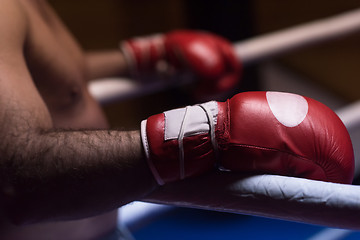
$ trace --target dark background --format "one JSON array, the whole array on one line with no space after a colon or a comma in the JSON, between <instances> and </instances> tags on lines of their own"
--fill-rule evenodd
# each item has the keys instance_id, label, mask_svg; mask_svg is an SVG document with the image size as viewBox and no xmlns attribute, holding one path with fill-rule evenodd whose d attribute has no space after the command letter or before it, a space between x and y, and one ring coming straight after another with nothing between
<instances>
[{"instance_id":1,"label":"dark background","mask_svg":"<svg viewBox=\"0 0 360 240\"><path fill-rule=\"evenodd\" d=\"M308 1L300 0L273 0L269 1L261 0L243 0L239 1L231 0L100 0L75 1L49 0L74 35L85 49L95 49L114 48L118 47L119 41L126 38L168 31L181 28L198 29L211 31L221 35L235 42L265 33L271 32L291 26L343 12L360 6L360 0L325 1L327 0ZM273 60L299 73L349 102L360 99L360 83L359 79L360 73L360 34L291 53ZM114 126L131 127L136 127L140 119L187 102L187 96L175 89L166 93L157 94L138 100L133 100L113 106L107 106L105 110ZM241 84L238 91L253 90L258 89L257 69L260 64L245 68ZM127 118L123 116L122 112L127 112Z\"/></svg>"}]
</instances>

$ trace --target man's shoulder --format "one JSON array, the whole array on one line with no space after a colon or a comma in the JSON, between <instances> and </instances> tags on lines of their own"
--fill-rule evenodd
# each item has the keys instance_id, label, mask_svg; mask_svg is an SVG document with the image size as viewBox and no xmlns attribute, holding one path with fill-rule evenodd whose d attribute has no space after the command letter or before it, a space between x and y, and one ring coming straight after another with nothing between
<instances>
[{"instance_id":1,"label":"man's shoulder","mask_svg":"<svg viewBox=\"0 0 360 240\"><path fill-rule=\"evenodd\" d=\"M0 48L8 45L15 44L23 43L26 34L27 28L27 15L25 11L23 6L19 0L0 0L0 35L2 36L0 40Z\"/></svg>"},{"instance_id":2,"label":"man's shoulder","mask_svg":"<svg viewBox=\"0 0 360 240\"><path fill-rule=\"evenodd\" d=\"M0 12L2 13L0 16L0 17L4 17L5 16L13 18L17 18L21 17L21 14L23 14L24 8L23 1L19 0L0 0L0 6L1 4Z\"/></svg>"},{"instance_id":3,"label":"man's shoulder","mask_svg":"<svg viewBox=\"0 0 360 240\"><path fill-rule=\"evenodd\" d=\"M16 41L15 37L19 40L23 37L27 27L27 15L24 9L22 4L17 0L0 0L0 34L3 40L12 41Z\"/></svg>"}]
</instances>

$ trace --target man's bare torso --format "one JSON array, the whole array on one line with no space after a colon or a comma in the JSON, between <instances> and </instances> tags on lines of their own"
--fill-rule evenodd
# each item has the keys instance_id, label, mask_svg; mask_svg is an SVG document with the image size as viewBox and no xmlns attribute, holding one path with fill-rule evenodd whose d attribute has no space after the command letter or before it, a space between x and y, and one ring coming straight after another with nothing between
<instances>
[{"instance_id":1,"label":"man's bare torso","mask_svg":"<svg viewBox=\"0 0 360 240\"><path fill-rule=\"evenodd\" d=\"M108 127L107 123L100 108L96 102L92 99L87 90L87 83L88 79L83 54L80 48L67 31L48 4L43 0L13 0L19 2L19 7L23 8L23 10L27 18L27 30L26 39L24 45L24 54L30 73L37 88L47 106L52 118L54 127L64 129L103 129ZM19 240L24 239L94 239L109 231L115 227L116 221L116 213L112 212L101 216L87 219L68 222L49 223L24 226L14 226L8 223L6 219L0 219L0 239L15 239Z\"/></svg>"}]
</instances>

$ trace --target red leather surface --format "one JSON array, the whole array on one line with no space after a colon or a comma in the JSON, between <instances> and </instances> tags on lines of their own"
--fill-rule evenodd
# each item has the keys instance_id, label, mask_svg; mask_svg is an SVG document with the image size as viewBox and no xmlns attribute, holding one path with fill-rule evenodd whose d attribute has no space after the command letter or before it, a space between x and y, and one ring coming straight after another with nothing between
<instances>
[{"instance_id":1,"label":"red leather surface","mask_svg":"<svg viewBox=\"0 0 360 240\"><path fill-rule=\"evenodd\" d=\"M232 98L228 104L218 104L223 112L230 111L230 116L225 125L218 125L218 132L222 132L226 128L230 134L224 138L222 134L217 134L222 151L221 164L226 168L236 171L256 173L268 173L301 177L312 179L343 183L352 183L354 168L354 156L350 137L343 123L333 111L319 102L309 98L305 98L309 107L306 117L300 124L294 127L286 127L277 120L271 110L266 98L266 92L248 92L239 94Z\"/></svg>"}]
</instances>

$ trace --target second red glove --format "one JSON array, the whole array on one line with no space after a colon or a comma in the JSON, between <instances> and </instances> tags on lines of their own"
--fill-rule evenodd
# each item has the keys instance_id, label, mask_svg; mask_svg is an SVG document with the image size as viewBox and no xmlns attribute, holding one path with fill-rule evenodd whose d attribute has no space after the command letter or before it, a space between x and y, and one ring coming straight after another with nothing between
<instances>
[{"instance_id":1,"label":"second red glove","mask_svg":"<svg viewBox=\"0 0 360 240\"><path fill-rule=\"evenodd\" d=\"M189 72L193 74L197 81L196 89L194 95L200 99L204 99L212 95L216 95L231 90L239 84L242 66L236 56L233 48L230 42L223 38L214 34L199 31L180 30L169 33L131 39L121 43L121 48L132 72L138 76L156 73L163 74L172 74L182 72Z\"/></svg>"}]
</instances>

